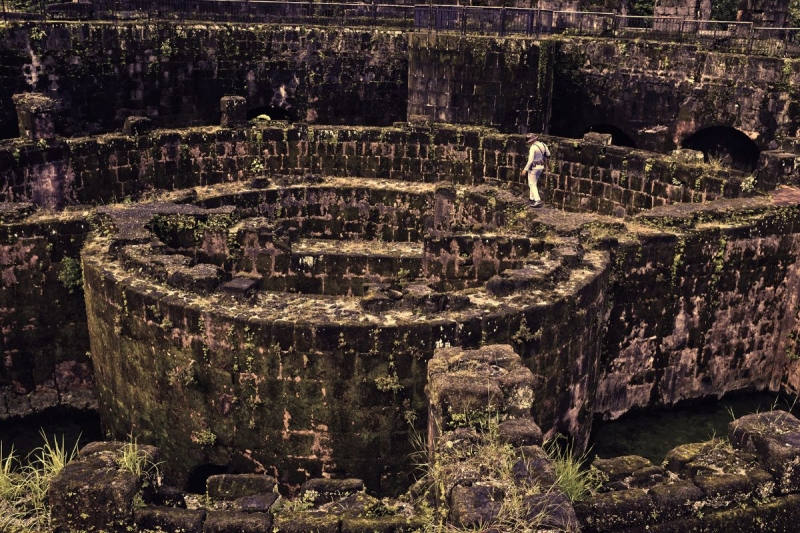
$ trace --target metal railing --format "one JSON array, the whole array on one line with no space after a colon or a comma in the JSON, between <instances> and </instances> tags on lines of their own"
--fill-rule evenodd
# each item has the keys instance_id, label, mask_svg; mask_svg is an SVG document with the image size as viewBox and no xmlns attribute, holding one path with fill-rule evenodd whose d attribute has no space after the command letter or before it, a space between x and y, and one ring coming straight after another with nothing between
<instances>
[{"instance_id":1,"label":"metal railing","mask_svg":"<svg viewBox=\"0 0 800 533\"><path fill-rule=\"evenodd\" d=\"M773 55L800 55L800 28L771 28L755 27L752 22L696 20L662 16L656 17L621 15L599 12L555 11L536 9L439 5L416 5L414 15L414 30L419 31L455 31L503 36L516 34L537 37L546 34L594 35L612 37L634 37L696 43L717 50L742 53L753 53Z\"/></svg>"},{"instance_id":2,"label":"metal railing","mask_svg":"<svg viewBox=\"0 0 800 533\"><path fill-rule=\"evenodd\" d=\"M286 2L251 0L98 0L49 4L32 2L26 10L11 10L9 0L1 0L2 20L125 20L148 19L184 21L205 21L243 23L263 22L310 23L318 24L388 26L410 29L413 25L414 5L350 3L304 2Z\"/></svg>"},{"instance_id":3,"label":"metal railing","mask_svg":"<svg viewBox=\"0 0 800 533\"><path fill-rule=\"evenodd\" d=\"M534 9L423 4L415 5L363 3L286 2L262 0L83 0L48 5L45 0L28 0L24 9L12 8L12 0L0 0L0 12L3 20L116 20L147 19L187 21L307 23L325 25L387 26L420 31L454 32L503 36L510 35L540 36L544 34L566 34L617 37L637 37L697 43L717 50L783 56L800 56L800 28L778 28L756 27L750 22L695 20L663 16L656 17L621 15L603 12L557 11Z\"/></svg>"}]
</instances>

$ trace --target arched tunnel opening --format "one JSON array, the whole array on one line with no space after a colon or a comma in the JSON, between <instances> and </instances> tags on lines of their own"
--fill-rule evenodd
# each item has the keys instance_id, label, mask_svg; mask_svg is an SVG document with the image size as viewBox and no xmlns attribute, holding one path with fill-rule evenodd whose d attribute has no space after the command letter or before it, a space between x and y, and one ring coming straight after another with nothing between
<instances>
[{"instance_id":1,"label":"arched tunnel opening","mask_svg":"<svg viewBox=\"0 0 800 533\"><path fill-rule=\"evenodd\" d=\"M615 126L608 124L598 124L590 127L584 134L590 132L609 134L612 136L612 145L634 148L637 148L636 142L626 133L621 129Z\"/></svg>"},{"instance_id":2,"label":"arched tunnel opening","mask_svg":"<svg viewBox=\"0 0 800 533\"><path fill-rule=\"evenodd\" d=\"M737 129L726 126L712 126L698 131L683 140L680 147L703 152L705 162L727 167L746 172L752 172L756 167L760 152L759 146L746 135Z\"/></svg>"},{"instance_id":3,"label":"arched tunnel opening","mask_svg":"<svg viewBox=\"0 0 800 533\"><path fill-rule=\"evenodd\" d=\"M247 119L249 120L257 118L262 115L266 115L272 120L278 120L287 121L290 123L297 122L297 117L292 112L284 108L269 106L261 106L247 110Z\"/></svg>"}]
</instances>

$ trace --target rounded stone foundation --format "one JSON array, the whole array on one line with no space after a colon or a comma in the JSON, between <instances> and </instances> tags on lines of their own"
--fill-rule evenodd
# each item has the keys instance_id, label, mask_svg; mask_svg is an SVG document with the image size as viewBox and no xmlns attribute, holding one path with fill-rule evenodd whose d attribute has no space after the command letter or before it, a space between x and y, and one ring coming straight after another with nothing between
<instances>
[{"instance_id":1,"label":"rounded stone foundation","mask_svg":"<svg viewBox=\"0 0 800 533\"><path fill-rule=\"evenodd\" d=\"M503 189L348 178L277 179L274 184L224 185L174 195L165 201L98 208L98 235L86 245L83 256L87 310L104 423L115 435L137 434L161 447L177 479L186 479L194 469L217 464L239 472L268 472L287 485L297 485L312 476L345 474L362 478L373 491L394 492L408 485L410 433L426 423L425 366L436 347L512 342L525 353L537 353L541 347L586 342L597 334L598 321L583 308L602 305L602 291L609 261L606 251L584 251L574 238L543 235L543 226L520 199ZM557 425L562 414L580 408L581 398L565 385L591 376L575 377L572 363L562 363L571 370L538 377L534 412L545 427ZM576 322L572 339L545 325L571 316Z\"/></svg>"}]
</instances>

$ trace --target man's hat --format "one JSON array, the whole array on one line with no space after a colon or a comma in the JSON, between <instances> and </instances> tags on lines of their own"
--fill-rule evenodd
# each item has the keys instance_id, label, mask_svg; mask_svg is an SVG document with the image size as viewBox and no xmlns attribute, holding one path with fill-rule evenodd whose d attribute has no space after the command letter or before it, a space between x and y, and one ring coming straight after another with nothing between
<instances>
[{"instance_id":1,"label":"man's hat","mask_svg":"<svg viewBox=\"0 0 800 533\"><path fill-rule=\"evenodd\" d=\"M526 136L526 142L528 143L532 143L537 141L538 139L538 135L533 133L528 133Z\"/></svg>"}]
</instances>

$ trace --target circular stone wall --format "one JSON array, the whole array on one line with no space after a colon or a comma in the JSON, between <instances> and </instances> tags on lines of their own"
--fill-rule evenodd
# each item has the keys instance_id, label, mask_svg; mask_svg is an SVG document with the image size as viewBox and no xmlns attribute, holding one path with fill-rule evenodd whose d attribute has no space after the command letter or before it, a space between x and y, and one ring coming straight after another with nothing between
<instances>
[{"instance_id":1,"label":"circular stone wall","mask_svg":"<svg viewBox=\"0 0 800 533\"><path fill-rule=\"evenodd\" d=\"M241 472L266 471L290 486L315 475L345 475L363 478L373 491L393 492L408 485L410 431L423 428L428 415L425 397L426 364L436 347L511 342L527 355L552 354L530 364L551 369L537 376L537 389L515 407L532 410L545 429L572 424L591 416L581 408L595 377L584 348L596 345L608 262L606 251L585 251L571 238L547 237L523 201L501 189L344 178L276 179L274 184L228 185L179 193L163 201L97 209L97 235L86 245L83 256L88 319L104 424L114 435L136 434L160 446L177 479L184 479L210 464Z\"/></svg>"}]
</instances>

